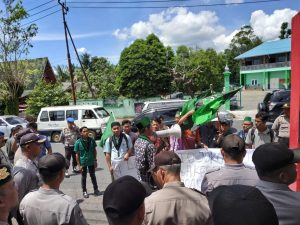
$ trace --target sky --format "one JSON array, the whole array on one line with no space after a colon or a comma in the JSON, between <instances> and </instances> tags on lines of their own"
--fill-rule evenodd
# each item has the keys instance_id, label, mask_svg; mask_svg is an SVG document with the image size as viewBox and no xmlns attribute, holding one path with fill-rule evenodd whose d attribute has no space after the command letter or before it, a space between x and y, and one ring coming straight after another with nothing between
<instances>
[{"instance_id":1,"label":"sky","mask_svg":"<svg viewBox=\"0 0 300 225\"><path fill-rule=\"evenodd\" d=\"M117 64L122 50L127 47L137 38L143 38L152 33L156 34L166 46L170 46L175 50L178 45L185 45L194 48L213 48L220 52L226 49L232 38L242 26L250 24L254 28L254 33L265 41L273 40L278 38L282 22L291 22L291 18L299 11L300 1L295 0L176 0L70 0L65 2L69 9L66 20L79 54L87 52L92 56L106 57L112 64ZM21 23L25 26L35 20L38 27L38 33L32 42L33 46L27 58L48 57L52 66L67 65L67 57L61 8L56 0L23 0L24 6L30 16ZM72 63L78 64L74 50L70 42L70 51ZM251 4L244 4L251 1Z\"/></svg>"}]
</instances>

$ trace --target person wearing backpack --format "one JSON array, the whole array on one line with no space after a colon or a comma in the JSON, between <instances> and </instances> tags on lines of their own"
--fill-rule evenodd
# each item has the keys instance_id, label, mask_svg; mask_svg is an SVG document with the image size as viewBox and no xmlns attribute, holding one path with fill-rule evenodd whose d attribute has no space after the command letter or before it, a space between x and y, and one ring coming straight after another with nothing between
<instances>
[{"instance_id":1,"label":"person wearing backpack","mask_svg":"<svg viewBox=\"0 0 300 225\"><path fill-rule=\"evenodd\" d=\"M121 124L116 121L111 123L111 127L113 135L105 141L104 152L109 171L110 171L113 181L113 169L111 161L114 160L118 160L123 159L127 161L132 153L132 147L133 149L131 138L126 134L122 132L121 131Z\"/></svg>"},{"instance_id":2,"label":"person wearing backpack","mask_svg":"<svg viewBox=\"0 0 300 225\"><path fill-rule=\"evenodd\" d=\"M255 149L261 145L264 144L274 142L274 131L268 128L266 125L267 120L268 116L267 114L263 112L260 112L256 114L255 119L255 124L256 128L251 128L248 133L245 141L246 145L246 147L251 149Z\"/></svg>"}]
</instances>

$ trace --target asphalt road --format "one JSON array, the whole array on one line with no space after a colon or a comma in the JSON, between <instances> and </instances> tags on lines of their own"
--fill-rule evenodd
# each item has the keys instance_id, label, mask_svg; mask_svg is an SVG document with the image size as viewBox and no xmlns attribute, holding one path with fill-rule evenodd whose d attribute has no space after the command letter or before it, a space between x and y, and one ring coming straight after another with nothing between
<instances>
[{"instance_id":1,"label":"asphalt road","mask_svg":"<svg viewBox=\"0 0 300 225\"><path fill-rule=\"evenodd\" d=\"M85 217L90 225L108 225L102 206L102 201L103 195L95 197L93 194L93 189L91 181L88 174L87 181L87 188L90 195L89 199L84 199L82 195L81 182L81 175L72 173L71 169L69 169L70 178L65 178L60 188L64 193L72 197L78 201ZM103 192L107 186L110 182L110 177L102 151L98 147L97 161L98 159L98 167L96 170L96 176L98 185L101 192ZM64 156L64 148L62 144L52 143L51 142L53 151L62 153Z\"/></svg>"}]
</instances>

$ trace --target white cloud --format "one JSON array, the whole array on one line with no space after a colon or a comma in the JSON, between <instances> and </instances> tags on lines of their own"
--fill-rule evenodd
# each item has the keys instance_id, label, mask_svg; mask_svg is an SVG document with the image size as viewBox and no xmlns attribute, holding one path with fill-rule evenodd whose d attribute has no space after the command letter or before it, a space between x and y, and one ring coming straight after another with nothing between
<instances>
[{"instance_id":1,"label":"white cloud","mask_svg":"<svg viewBox=\"0 0 300 225\"><path fill-rule=\"evenodd\" d=\"M38 33L33 39L33 41L61 41L65 40L65 37L63 31L60 33ZM107 35L109 35L112 33L108 32L89 32L91 33L76 34L72 34L72 38L75 39L81 39L95 37Z\"/></svg>"},{"instance_id":2,"label":"white cloud","mask_svg":"<svg viewBox=\"0 0 300 225\"><path fill-rule=\"evenodd\" d=\"M228 35L222 34L215 38L214 39L213 41L216 47L215 49L218 51L224 50L230 43L235 34L238 33L238 30L234 30L231 34Z\"/></svg>"},{"instance_id":3,"label":"white cloud","mask_svg":"<svg viewBox=\"0 0 300 225\"><path fill-rule=\"evenodd\" d=\"M231 39L232 35L229 31L228 33L225 28L219 24L219 19L214 11L201 11L197 13L194 13L182 7L172 8L163 11L157 14L151 14L148 19L148 21L139 21L133 24L131 27L127 28L118 29L114 31L113 35L117 37L118 39L123 40L139 38L144 38L151 33L155 33L165 45L169 45L175 47L183 44L195 47L207 48L210 47L222 50L226 48Z\"/></svg>"},{"instance_id":4,"label":"white cloud","mask_svg":"<svg viewBox=\"0 0 300 225\"><path fill-rule=\"evenodd\" d=\"M250 25L251 25L253 29L255 34L264 40L272 40L278 38L280 31L281 24L284 22L288 22L290 26L291 24L291 20L293 16L297 13L297 11L286 8L287 9L275 10L272 14L268 15L264 11L260 10L255 11L251 14Z\"/></svg>"},{"instance_id":5,"label":"white cloud","mask_svg":"<svg viewBox=\"0 0 300 225\"><path fill-rule=\"evenodd\" d=\"M214 11L206 11L192 12L182 6L177 8L171 8L156 14L150 14L147 21L139 21L133 24L129 27L121 28L114 31L113 35L120 40L129 40L129 42L137 38L144 38L151 33L156 34L164 44L174 47L181 45L187 45L192 47L211 48L221 51L227 48L234 35L239 31L237 30L231 31L222 26L217 15ZM280 10L275 10L272 14L268 15L264 11L260 10L255 11L251 14L251 18L249 24L253 27L254 33L264 40L270 40L275 39L279 36L280 28L282 22L287 22L291 23L291 19L297 12L290 9L282 9ZM238 3L243 2L243 0L226 0L227 3ZM239 29L240 27L235 28Z\"/></svg>"},{"instance_id":6,"label":"white cloud","mask_svg":"<svg viewBox=\"0 0 300 225\"><path fill-rule=\"evenodd\" d=\"M226 5L227 4L238 3L242 3L245 1L243 0L225 0Z\"/></svg>"},{"instance_id":7,"label":"white cloud","mask_svg":"<svg viewBox=\"0 0 300 225\"><path fill-rule=\"evenodd\" d=\"M81 48L77 48L78 55L79 54L83 54L88 52L86 48L82 47Z\"/></svg>"}]
</instances>

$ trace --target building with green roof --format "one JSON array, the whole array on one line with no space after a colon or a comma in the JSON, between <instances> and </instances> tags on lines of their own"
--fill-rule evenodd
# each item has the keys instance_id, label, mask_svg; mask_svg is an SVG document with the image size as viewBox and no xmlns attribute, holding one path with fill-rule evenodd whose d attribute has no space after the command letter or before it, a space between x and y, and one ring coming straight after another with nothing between
<instances>
[{"instance_id":1,"label":"building with green roof","mask_svg":"<svg viewBox=\"0 0 300 225\"><path fill-rule=\"evenodd\" d=\"M265 42L258 46L240 55L235 58L236 60L240 60L240 84L244 86L247 89L259 89L266 90L281 89L290 88L291 66L290 58L291 52L291 40L289 37L288 39L284 39Z\"/></svg>"}]
</instances>

